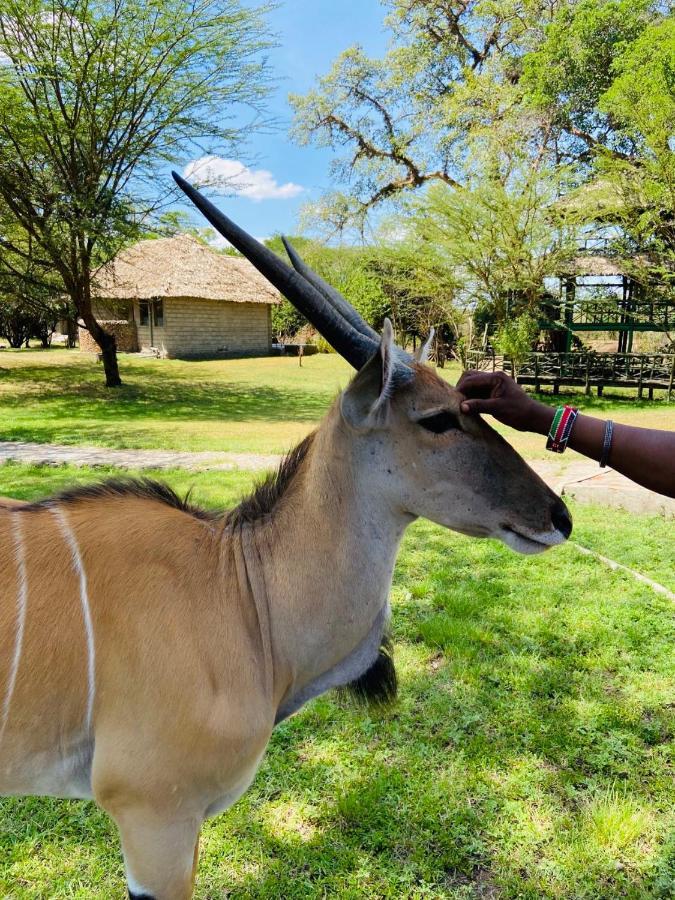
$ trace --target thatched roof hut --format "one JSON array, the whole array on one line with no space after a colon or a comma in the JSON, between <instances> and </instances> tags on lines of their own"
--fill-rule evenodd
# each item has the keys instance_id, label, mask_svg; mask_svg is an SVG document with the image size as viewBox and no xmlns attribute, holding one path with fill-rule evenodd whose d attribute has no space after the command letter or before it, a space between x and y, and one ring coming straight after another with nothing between
<instances>
[{"instance_id":1,"label":"thatched roof hut","mask_svg":"<svg viewBox=\"0 0 675 900\"><path fill-rule=\"evenodd\" d=\"M245 259L220 253L189 235L183 234L176 237L144 240L123 251L97 274L95 292L99 298L109 300L147 300L167 297L187 297L241 303L257 303L276 304L280 302L279 292Z\"/></svg>"},{"instance_id":2,"label":"thatched roof hut","mask_svg":"<svg viewBox=\"0 0 675 900\"><path fill-rule=\"evenodd\" d=\"M189 235L180 235L173 238L144 240L126 249L96 274L94 289L97 318L113 329L123 350L154 348L166 356L201 357L269 352L271 345L271 306L280 303L281 296L246 259L220 253ZM85 331L81 336L81 348L95 349Z\"/></svg>"},{"instance_id":3,"label":"thatched roof hut","mask_svg":"<svg viewBox=\"0 0 675 900\"><path fill-rule=\"evenodd\" d=\"M649 259L643 254L636 254L628 260L617 257L593 253L586 253L573 258L565 267L561 274L571 276L606 277L621 276L641 270L646 270L649 265Z\"/></svg>"}]
</instances>

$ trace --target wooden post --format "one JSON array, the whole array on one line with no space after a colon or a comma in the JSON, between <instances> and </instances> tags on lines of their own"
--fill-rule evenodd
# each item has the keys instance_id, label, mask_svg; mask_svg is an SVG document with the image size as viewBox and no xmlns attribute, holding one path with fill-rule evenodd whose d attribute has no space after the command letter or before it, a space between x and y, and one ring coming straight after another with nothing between
<instances>
[{"instance_id":1,"label":"wooden post","mask_svg":"<svg viewBox=\"0 0 675 900\"><path fill-rule=\"evenodd\" d=\"M539 363L538 356L535 352L534 357L534 366L535 388L535 392L538 393L540 392L539 374Z\"/></svg>"},{"instance_id":2,"label":"wooden post","mask_svg":"<svg viewBox=\"0 0 675 900\"><path fill-rule=\"evenodd\" d=\"M591 391L590 382L590 353L586 353L586 358L585 384L585 392L586 396L590 395Z\"/></svg>"},{"instance_id":3,"label":"wooden post","mask_svg":"<svg viewBox=\"0 0 675 900\"><path fill-rule=\"evenodd\" d=\"M670 402L673 388L673 384L675 379L675 355L674 353L672 362L668 389L667 398L668 402Z\"/></svg>"},{"instance_id":4,"label":"wooden post","mask_svg":"<svg viewBox=\"0 0 675 900\"><path fill-rule=\"evenodd\" d=\"M654 393L654 389L653 385L655 378L656 355L652 355L651 360L651 365L648 379L650 383L650 386L648 390L648 398L653 401Z\"/></svg>"},{"instance_id":5,"label":"wooden post","mask_svg":"<svg viewBox=\"0 0 675 900\"><path fill-rule=\"evenodd\" d=\"M643 374L644 358L641 354L640 359L640 365L638 383L638 399L642 399L643 387L642 385L643 381Z\"/></svg>"},{"instance_id":6,"label":"wooden post","mask_svg":"<svg viewBox=\"0 0 675 900\"><path fill-rule=\"evenodd\" d=\"M570 352L572 347L572 327L574 319L574 307L576 299L576 278L571 278L566 281L565 292L565 311L564 315L565 331L565 337L564 352Z\"/></svg>"}]
</instances>

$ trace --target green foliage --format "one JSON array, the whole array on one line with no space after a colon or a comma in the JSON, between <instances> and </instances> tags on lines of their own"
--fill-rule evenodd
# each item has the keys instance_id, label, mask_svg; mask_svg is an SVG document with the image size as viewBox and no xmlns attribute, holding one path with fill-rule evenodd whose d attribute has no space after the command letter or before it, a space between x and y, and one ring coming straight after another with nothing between
<instances>
[{"instance_id":1,"label":"green foliage","mask_svg":"<svg viewBox=\"0 0 675 900\"><path fill-rule=\"evenodd\" d=\"M555 172L543 171L513 175L508 183L479 181L473 189L454 190L443 185L433 185L410 204L410 215L406 221L417 236L421 253L430 255L454 277L457 296L464 306L480 310L489 321L503 322L509 314L536 309L544 294L546 277L555 274L574 252L574 227L559 216L555 208L556 188L561 179Z\"/></svg>"},{"instance_id":2,"label":"green foliage","mask_svg":"<svg viewBox=\"0 0 675 900\"><path fill-rule=\"evenodd\" d=\"M641 0L635 3L624 0L585 0L581 3L562 8L546 31L546 38L540 48L525 59L524 80L530 101L545 111L568 134L571 148L580 142L592 151L586 173L593 180L586 196L586 217L592 222L596 217L621 225L619 247L627 256L645 250L662 260L655 282L669 269L673 258L663 259L675 248L675 154L670 142L675 129L675 21L662 15L662 4Z\"/></svg>"},{"instance_id":3,"label":"green foliage","mask_svg":"<svg viewBox=\"0 0 675 900\"><path fill-rule=\"evenodd\" d=\"M543 280L563 258L576 228L611 223L621 226L617 249L629 257L646 251L651 261L650 291L673 294L675 146L673 18L663 0L564 0L555 3L481 0L460 4L423 0L388 0L392 45L384 59L369 59L359 47L346 49L308 95L295 98L297 140L329 146L341 154L332 173L339 185L311 208L316 224L332 231L363 225L370 210L384 203L402 204L413 193L420 220L415 229L443 243L446 260L458 284L457 297L468 297L483 317L503 319L506 298L532 308L543 295ZM569 189L576 188L572 202L559 202ZM423 222L425 211L432 211L432 222ZM455 224L453 234L438 221ZM442 197L442 215L434 210Z\"/></svg>"},{"instance_id":4,"label":"green foliage","mask_svg":"<svg viewBox=\"0 0 675 900\"><path fill-rule=\"evenodd\" d=\"M597 168L601 178L615 190L617 217L621 224L627 250L634 249L648 252L652 268L652 280L672 299L675 286L673 275L675 268L675 125L675 18L647 28L617 59L613 66L614 80L600 100L600 106L637 150L634 158L605 156L598 159Z\"/></svg>"},{"instance_id":5,"label":"green foliage","mask_svg":"<svg viewBox=\"0 0 675 900\"><path fill-rule=\"evenodd\" d=\"M538 48L525 57L523 84L529 101L554 116L555 122L584 147L588 145L583 137L573 132L578 131L593 136L599 129L608 145L621 149L622 138L601 108L600 99L612 84L616 59L647 27L658 4L650 0L583 0L579 3L563 3L546 29L544 40Z\"/></svg>"},{"instance_id":6,"label":"green foliage","mask_svg":"<svg viewBox=\"0 0 675 900\"><path fill-rule=\"evenodd\" d=\"M59 279L50 271L34 242L27 238L25 231L18 225L5 205L0 200L0 335L8 340L12 347L20 347L32 337L39 338L45 347L49 345L58 320L68 315L70 311L60 289Z\"/></svg>"},{"instance_id":7,"label":"green foliage","mask_svg":"<svg viewBox=\"0 0 675 900\"><path fill-rule=\"evenodd\" d=\"M48 304L32 305L25 300L0 294L0 336L6 338L12 348L19 348L24 345L28 346L29 338L38 338L44 347L49 346L58 321L62 314L62 306L54 304L51 308Z\"/></svg>"},{"instance_id":8,"label":"green foliage","mask_svg":"<svg viewBox=\"0 0 675 900\"><path fill-rule=\"evenodd\" d=\"M305 318L287 299L283 298L281 304L272 308L271 317L273 335L287 341L295 336L308 323ZM288 264L289 262L281 237L277 235L265 241L265 245L279 256ZM304 258L308 248L313 246L312 241L302 236L295 236L290 238L291 243Z\"/></svg>"},{"instance_id":9,"label":"green foliage","mask_svg":"<svg viewBox=\"0 0 675 900\"><path fill-rule=\"evenodd\" d=\"M643 143L656 155L664 153L672 137L675 120L675 19L671 18L646 28L612 63L613 81L598 102L607 115L612 116L617 125L637 143Z\"/></svg>"},{"instance_id":10,"label":"green foliage","mask_svg":"<svg viewBox=\"0 0 675 900\"><path fill-rule=\"evenodd\" d=\"M453 187L465 185L467 171L478 166L474 153L486 143L500 144L503 137L510 146L525 145L539 123L522 117L514 128L512 111L522 94L518 85L522 57L538 38L549 5L541 0L526 4L485 0L460 5L426 0L391 0L387 24L392 32L392 47L383 59L370 59L358 45L345 50L308 95L291 97L296 113L295 134L299 142L330 146L341 153L332 168L335 179L348 185L348 193L329 194L314 212L334 229L361 222L371 207L430 183L441 182Z\"/></svg>"},{"instance_id":11,"label":"green foliage","mask_svg":"<svg viewBox=\"0 0 675 900\"><path fill-rule=\"evenodd\" d=\"M336 352L326 339L319 335L318 334L314 342L317 347L319 352L329 354Z\"/></svg>"},{"instance_id":12,"label":"green foliage","mask_svg":"<svg viewBox=\"0 0 675 900\"><path fill-rule=\"evenodd\" d=\"M190 214L183 210L170 210L160 214L152 227L144 233L144 237L151 239L159 239L187 234L204 244L214 249L211 243L214 233L212 228L208 226L203 227L195 226Z\"/></svg>"},{"instance_id":13,"label":"green foliage","mask_svg":"<svg viewBox=\"0 0 675 900\"><path fill-rule=\"evenodd\" d=\"M529 314L525 313L519 316L507 319L498 329L494 337L494 344L497 352L510 358L513 376L516 377L518 368L525 360L530 352L539 329L537 320Z\"/></svg>"},{"instance_id":14,"label":"green foliage","mask_svg":"<svg viewBox=\"0 0 675 900\"><path fill-rule=\"evenodd\" d=\"M377 330L381 328L385 317L389 317L404 341L406 335L426 335L432 325L436 327L452 321L454 312L452 304L452 283L445 266L418 252L418 247L405 242L381 242L369 247L347 246L335 247L322 245L304 238L293 238L292 242L312 269L347 298L369 324ZM273 328L276 334L293 335L306 324L306 320L285 300L272 314ZM285 259L280 239L274 238L266 244Z\"/></svg>"}]
</instances>

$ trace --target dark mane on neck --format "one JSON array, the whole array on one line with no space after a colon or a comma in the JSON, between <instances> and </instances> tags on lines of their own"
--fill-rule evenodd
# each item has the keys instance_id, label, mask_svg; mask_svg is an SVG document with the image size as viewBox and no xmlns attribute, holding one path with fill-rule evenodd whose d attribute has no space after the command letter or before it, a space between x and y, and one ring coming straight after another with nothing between
<instances>
[{"instance_id":1,"label":"dark mane on neck","mask_svg":"<svg viewBox=\"0 0 675 900\"><path fill-rule=\"evenodd\" d=\"M147 478L113 478L102 482L70 488L46 498L17 506L16 511L28 512L52 508L61 504L73 504L78 502L132 497L159 502L205 521L223 520L226 527L236 527L261 520L272 513L296 476L313 443L314 434L310 434L283 459L277 471L269 473L253 492L237 506L223 513L205 510L191 503L188 496L181 498L166 484Z\"/></svg>"},{"instance_id":2,"label":"dark mane on neck","mask_svg":"<svg viewBox=\"0 0 675 900\"><path fill-rule=\"evenodd\" d=\"M286 455L275 472L268 473L256 487L251 495L242 500L239 505L225 513L225 525L234 528L259 521L270 515L275 509L297 474L311 447L314 439L314 433L311 433Z\"/></svg>"},{"instance_id":3,"label":"dark mane on neck","mask_svg":"<svg viewBox=\"0 0 675 900\"><path fill-rule=\"evenodd\" d=\"M52 508L61 504L72 504L83 501L129 498L135 498L159 502L202 520L211 521L217 518L217 514L202 509L189 501L189 494L183 499L165 484L148 478L113 478L102 482L70 488L54 495L19 507L19 511L26 512Z\"/></svg>"}]
</instances>

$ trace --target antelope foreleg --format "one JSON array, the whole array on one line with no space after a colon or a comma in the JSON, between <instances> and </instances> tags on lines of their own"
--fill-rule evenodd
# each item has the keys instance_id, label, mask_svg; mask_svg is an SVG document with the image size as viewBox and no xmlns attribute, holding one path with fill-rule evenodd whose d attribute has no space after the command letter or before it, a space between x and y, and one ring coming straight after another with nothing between
<instances>
[{"instance_id":1,"label":"antelope foreleg","mask_svg":"<svg viewBox=\"0 0 675 900\"><path fill-rule=\"evenodd\" d=\"M194 817L178 818L169 822L152 809L140 807L115 812L115 816L120 832L130 898L134 900L188 900L192 897L198 856L198 840L201 821Z\"/></svg>"}]
</instances>

